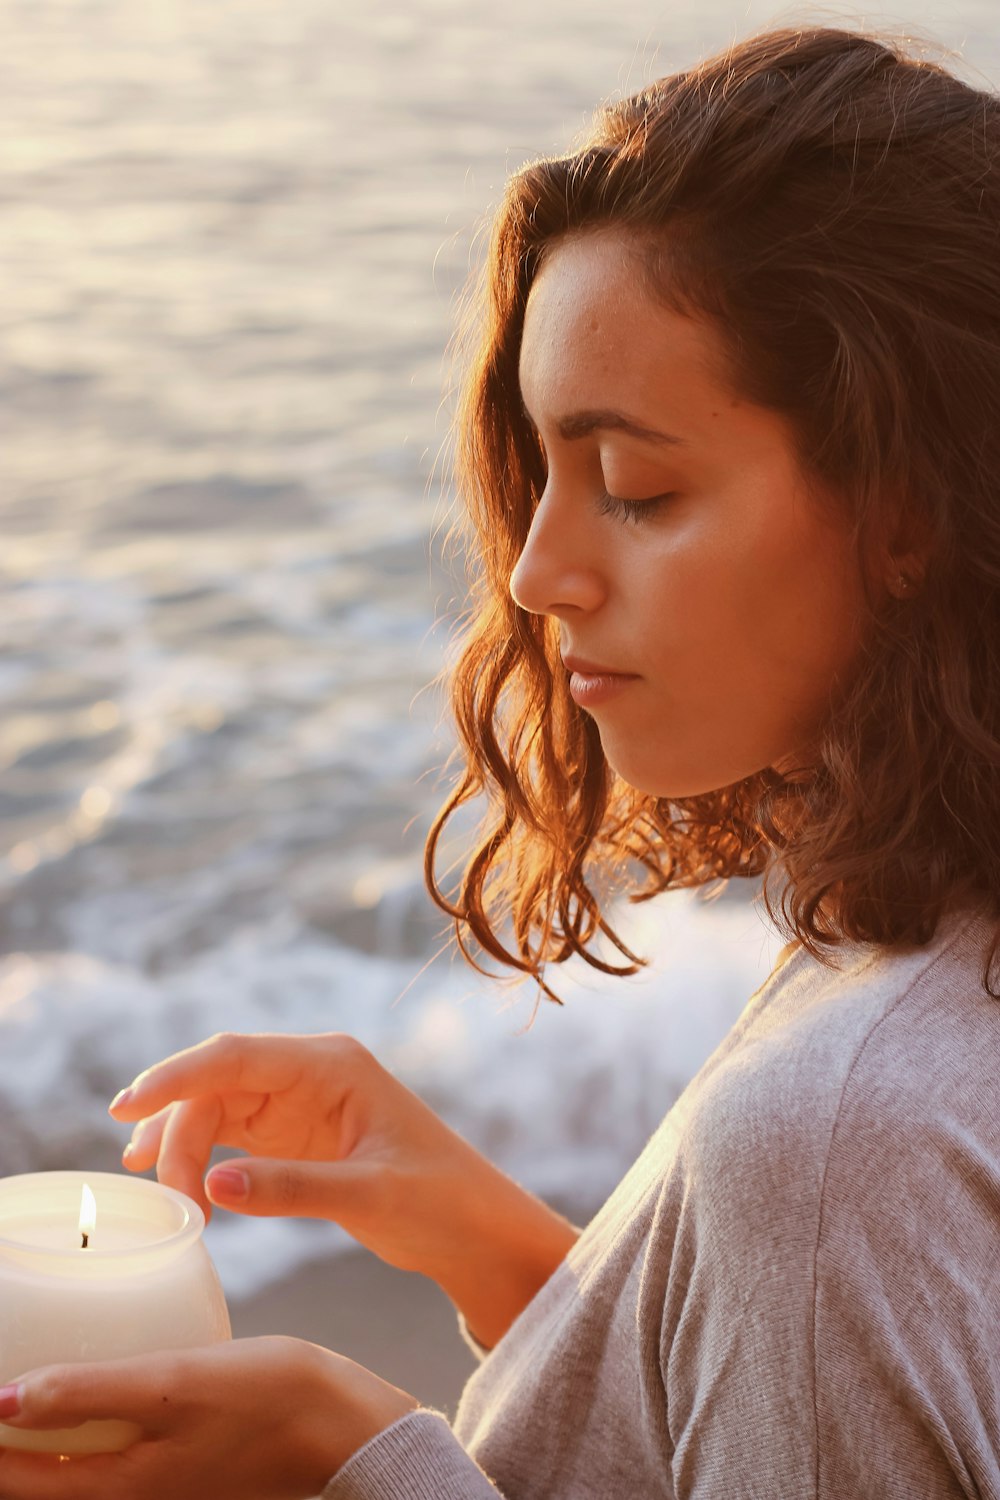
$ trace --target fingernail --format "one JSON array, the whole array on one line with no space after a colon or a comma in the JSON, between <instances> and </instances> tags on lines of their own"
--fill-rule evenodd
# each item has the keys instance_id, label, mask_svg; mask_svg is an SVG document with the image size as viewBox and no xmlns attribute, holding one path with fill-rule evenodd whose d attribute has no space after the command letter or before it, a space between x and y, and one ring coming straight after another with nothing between
<instances>
[{"instance_id":1,"label":"fingernail","mask_svg":"<svg viewBox=\"0 0 1000 1500\"><path fill-rule=\"evenodd\" d=\"M0 1387L0 1418L7 1418L15 1416L20 1412L22 1401L22 1387L18 1384L8 1384Z\"/></svg>"},{"instance_id":2,"label":"fingernail","mask_svg":"<svg viewBox=\"0 0 1000 1500\"><path fill-rule=\"evenodd\" d=\"M122 1158L123 1162L127 1161L132 1156L134 1148L134 1143L130 1141L125 1147L122 1154Z\"/></svg>"},{"instance_id":3,"label":"fingernail","mask_svg":"<svg viewBox=\"0 0 1000 1500\"><path fill-rule=\"evenodd\" d=\"M119 1106L128 1102L131 1098L134 1091L131 1086L120 1091L112 1101L109 1107L109 1111L113 1111Z\"/></svg>"},{"instance_id":4,"label":"fingernail","mask_svg":"<svg viewBox=\"0 0 1000 1500\"><path fill-rule=\"evenodd\" d=\"M235 1167L224 1166L213 1169L206 1180L206 1185L212 1199L224 1198L235 1200L245 1199L249 1193L249 1178L245 1172Z\"/></svg>"}]
</instances>

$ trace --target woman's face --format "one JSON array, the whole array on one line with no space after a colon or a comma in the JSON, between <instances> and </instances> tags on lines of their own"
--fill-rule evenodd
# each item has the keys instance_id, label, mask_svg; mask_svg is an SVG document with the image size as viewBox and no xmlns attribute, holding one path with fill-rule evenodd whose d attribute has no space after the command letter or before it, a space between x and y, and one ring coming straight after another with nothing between
<instances>
[{"instance_id":1,"label":"woman's face","mask_svg":"<svg viewBox=\"0 0 1000 1500\"><path fill-rule=\"evenodd\" d=\"M829 713L831 691L852 666L861 641L863 585L846 526L822 510L797 462L790 428L783 418L738 396L727 381L722 340L710 323L669 310L651 296L633 242L604 230L569 237L550 251L528 299L520 362L522 400L545 448L548 479L509 587L520 607L558 619L563 657L577 660L570 691L597 723L608 762L629 784L650 794L680 798L719 789L768 767L790 768Z\"/></svg>"}]
</instances>

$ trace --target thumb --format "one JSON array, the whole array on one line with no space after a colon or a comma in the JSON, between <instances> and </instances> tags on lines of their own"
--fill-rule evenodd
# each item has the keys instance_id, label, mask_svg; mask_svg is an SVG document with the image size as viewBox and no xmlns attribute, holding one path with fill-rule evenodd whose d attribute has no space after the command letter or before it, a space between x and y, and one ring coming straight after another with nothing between
<instances>
[{"instance_id":1,"label":"thumb","mask_svg":"<svg viewBox=\"0 0 1000 1500\"><path fill-rule=\"evenodd\" d=\"M251 1216L287 1216L321 1218L342 1222L344 1215L352 1217L372 1179L371 1168L355 1163L305 1163L270 1159L240 1158L222 1163L210 1170L204 1182L209 1200L218 1207Z\"/></svg>"}]
</instances>

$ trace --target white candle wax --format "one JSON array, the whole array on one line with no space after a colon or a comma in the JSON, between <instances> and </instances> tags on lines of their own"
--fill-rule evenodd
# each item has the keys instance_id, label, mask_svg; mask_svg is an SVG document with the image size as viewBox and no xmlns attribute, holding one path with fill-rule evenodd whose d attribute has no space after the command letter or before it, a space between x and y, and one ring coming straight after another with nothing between
<instances>
[{"instance_id":1,"label":"white candle wax","mask_svg":"<svg viewBox=\"0 0 1000 1500\"><path fill-rule=\"evenodd\" d=\"M200 1346L228 1339L232 1334L222 1288L201 1239L205 1219L199 1207L185 1195L145 1179L102 1173L58 1172L0 1178L0 1384L43 1365L113 1359L154 1351ZM68 1454L119 1450L136 1439L139 1429L124 1421L94 1421L69 1429L31 1432L0 1423L0 1445ZM79 1225L82 1187L86 1181L94 1191L97 1208L96 1223L83 1249Z\"/></svg>"}]
</instances>

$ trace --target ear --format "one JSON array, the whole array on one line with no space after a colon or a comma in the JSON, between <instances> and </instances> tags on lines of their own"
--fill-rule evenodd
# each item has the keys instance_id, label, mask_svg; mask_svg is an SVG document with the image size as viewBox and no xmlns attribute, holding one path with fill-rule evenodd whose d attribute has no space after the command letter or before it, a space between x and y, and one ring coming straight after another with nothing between
<instances>
[{"instance_id":1,"label":"ear","mask_svg":"<svg viewBox=\"0 0 1000 1500\"><path fill-rule=\"evenodd\" d=\"M890 594L899 599L913 598L920 592L927 570L930 554L930 547L891 548L885 553L882 572L884 586Z\"/></svg>"},{"instance_id":2,"label":"ear","mask_svg":"<svg viewBox=\"0 0 1000 1500\"><path fill-rule=\"evenodd\" d=\"M933 522L909 497L897 496L888 501L876 529L874 574L889 595L899 599L913 598L920 591L934 550Z\"/></svg>"}]
</instances>

